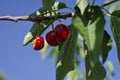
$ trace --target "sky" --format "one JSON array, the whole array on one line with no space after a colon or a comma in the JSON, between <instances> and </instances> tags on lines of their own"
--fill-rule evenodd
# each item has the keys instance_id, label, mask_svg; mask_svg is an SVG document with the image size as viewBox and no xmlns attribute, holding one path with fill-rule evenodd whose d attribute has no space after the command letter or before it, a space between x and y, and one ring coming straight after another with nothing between
<instances>
[{"instance_id":1,"label":"sky","mask_svg":"<svg viewBox=\"0 0 120 80\"><path fill-rule=\"evenodd\" d=\"M0 21L0 72L2 72L7 80L55 80L55 59L53 58L49 58L49 56L48 55L46 59L42 60L40 52L33 50L33 48L31 44L30 44L27 46L23 46L23 40L25 35L30 29L33 23L28 21L20 21L16 23L15 22L7 21ZM38 9L42 6L42 0L34 0L34 3L33 0L26 0L28 1L22 0L1 0L0 5L0 16L10 15L13 16L21 16L28 15ZM113 48L110 52L108 58L108 60L112 61L115 68L116 75L115 76L115 80L118 80L119 76L120 68L119 61L118 63L117 56L116 48L114 45ZM66 0L56 0L58 1L62 1L66 2L68 6L73 7L75 3L75 0L70 0L72 1ZM62 22L67 25L70 23L69 19L67 20L63 20ZM109 25L110 24L106 24L107 28ZM101 3L100 1L99 5ZM97 1L96 3L98 3ZM47 54L49 55L49 53Z\"/></svg>"}]
</instances>

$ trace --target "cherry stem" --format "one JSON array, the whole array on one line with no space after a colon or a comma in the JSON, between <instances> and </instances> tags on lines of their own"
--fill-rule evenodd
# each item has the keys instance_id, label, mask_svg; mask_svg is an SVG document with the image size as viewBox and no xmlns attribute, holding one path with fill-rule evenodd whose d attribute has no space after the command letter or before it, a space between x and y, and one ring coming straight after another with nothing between
<instances>
[{"instance_id":1,"label":"cherry stem","mask_svg":"<svg viewBox=\"0 0 120 80\"><path fill-rule=\"evenodd\" d=\"M58 17L58 20L61 24L61 21ZM54 14L57 15L55 11L54 10Z\"/></svg>"},{"instance_id":2,"label":"cherry stem","mask_svg":"<svg viewBox=\"0 0 120 80\"><path fill-rule=\"evenodd\" d=\"M92 1L92 7L95 3L95 0Z\"/></svg>"},{"instance_id":3,"label":"cherry stem","mask_svg":"<svg viewBox=\"0 0 120 80\"><path fill-rule=\"evenodd\" d=\"M52 22L52 30L54 30L54 24Z\"/></svg>"},{"instance_id":4,"label":"cherry stem","mask_svg":"<svg viewBox=\"0 0 120 80\"><path fill-rule=\"evenodd\" d=\"M37 26L37 34L39 37L40 33L40 28L41 27ZM41 25L41 23L36 23L39 24Z\"/></svg>"}]
</instances>

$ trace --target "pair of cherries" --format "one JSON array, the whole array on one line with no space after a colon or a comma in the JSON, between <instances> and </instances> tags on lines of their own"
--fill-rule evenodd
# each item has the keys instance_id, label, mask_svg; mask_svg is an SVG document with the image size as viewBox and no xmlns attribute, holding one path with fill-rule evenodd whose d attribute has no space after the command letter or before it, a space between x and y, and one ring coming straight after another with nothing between
<instances>
[{"instance_id":1,"label":"pair of cherries","mask_svg":"<svg viewBox=\"0 0 120 80\"><path fill-rule=\"evenodd\" d=\"M55 28L54 30L50 31L46 34L46 39L47 43L51 46L56 46L60 44L61 43L62 43L67 39L69 34L69 29L65 26L67 25L62 24L58 24ZM44 40L42 36L36 36L36 38L32 41L34 49L37 50L39 50L43 48L44 46Z\"/></svg>"}]
</instances>

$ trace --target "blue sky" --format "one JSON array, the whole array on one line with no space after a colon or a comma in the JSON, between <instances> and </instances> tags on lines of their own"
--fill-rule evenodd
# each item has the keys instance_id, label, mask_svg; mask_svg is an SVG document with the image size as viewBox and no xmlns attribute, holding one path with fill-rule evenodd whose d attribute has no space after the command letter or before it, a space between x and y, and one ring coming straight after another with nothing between
<instances>
[{"instance_id":1,"label":"blue sky","mask_svg":"<svg viewBox=\"0 0 120 80\"><path fill-rule=\"evenodd\" d=\"M30 45L24 47L23 44L24 35L28 32L31 27L33 23L32 22L22 21L16 23L8 21L0 21L0 72L3 72L7 80L55 80L55 60L52 58L47 57L45 60L42 60L41 58L41 54L38 52L33 50L33 48L31 44L28 44ZM27 0L29 1L21 0L1 0L0 7L0 16L10 15L13 16L19 16L28 15L38 9L38 8L42 6L41 1L43 0ZM108 60L112 61L115 67L116 71L116 76L114 77L118 78L119 76L120 68L119 68L120 66L118 62L116 53L116 49L114 46L108 57ZM73 7L75 3L75 1L73 0L58 0L60 1L64 1L68 4L66 5ZM67 20L62 22L66 25L70 23L68 19L68 22ZM108 24L107 25L108 27Z\"/></svg>"}]
</instances>

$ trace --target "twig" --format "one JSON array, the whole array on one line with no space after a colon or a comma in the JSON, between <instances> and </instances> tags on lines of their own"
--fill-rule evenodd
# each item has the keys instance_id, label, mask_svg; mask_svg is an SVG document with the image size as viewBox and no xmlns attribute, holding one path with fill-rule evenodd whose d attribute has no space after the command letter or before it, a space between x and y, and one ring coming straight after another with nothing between
<instances>
[{"instance_id":1,"label":"twig","mask_svg":"<svg viewBox=\"0 0 120 80\"><path fill-rule=\"evenodd\" d=\"M22 20L26 21L29 20L29 16L19 16L15 17L11 16L0 16L0 20L12 21L16 22Z\"/></svg>"},{"instance_id":2,"label":"twig","mask_svg":"<svg viewBox=\"0 0 120 80\"><path fill-rule=\"evenodd\" d=\"M16 16L18 17L12 16L0 16L0 20L13 21L15 22L20 21L28 21L39 22L43 20L57 20L58 18L65 19L73 16L73 14L72 13L68 13L68 14L61 15L49 16Z\"/></svg>"}]
</instances>

